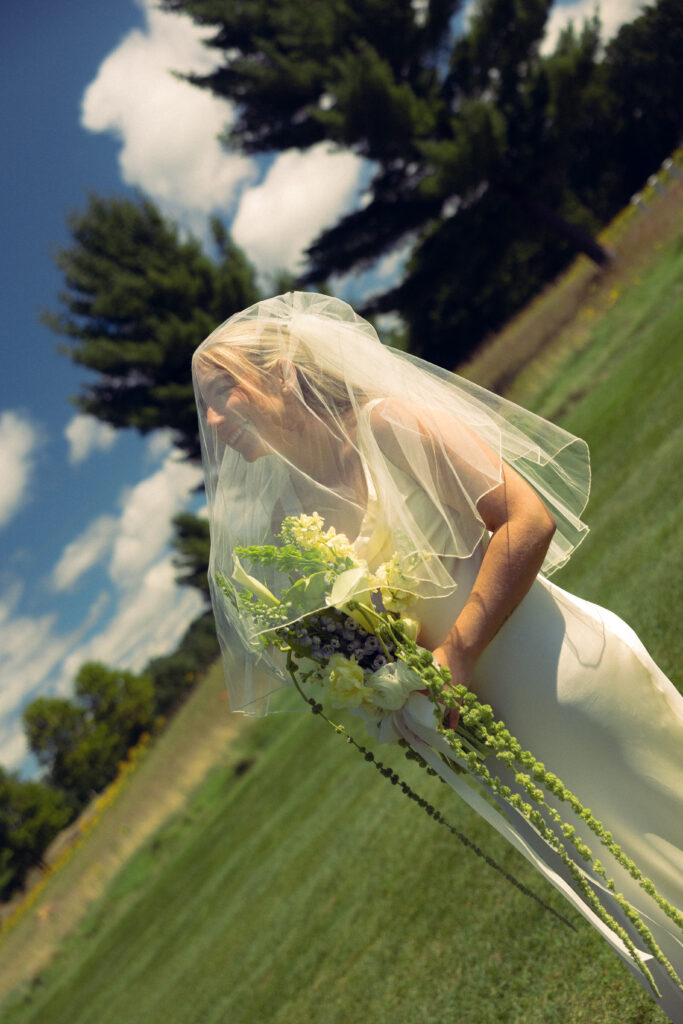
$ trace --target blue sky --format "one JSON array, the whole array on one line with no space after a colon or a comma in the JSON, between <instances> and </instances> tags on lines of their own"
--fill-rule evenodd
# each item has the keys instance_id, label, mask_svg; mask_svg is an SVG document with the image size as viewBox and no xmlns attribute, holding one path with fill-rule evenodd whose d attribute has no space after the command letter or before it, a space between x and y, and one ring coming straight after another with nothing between
<instances>
[{"instance_id":1,"label":"blue sky","mask_svg":"<svg viewBox=\"0 0 683 1024\"><path fill-rule=\"evenodd\" d=\"M0 173L2 233L0 276L3 297L2 370L0 377L0 764L31 774L36 766L27 755L20 718L23 705L37 695L68 695L78 665L91 658L138 670L153 656L172 649L201 606L197 593L175 585L169 550L171 516L198 501L192 495L199 471L181 461L163 432L144 439L131 432L116 432L78 413L69 401L87 375L56 350L57 337L39 323L40 308L53 307L62 281L50 257L56 246L69 242L64 222L69 210L84 208L88 190L120 196L132 188L142 189L185 229L204 235L208 214L219 212L231 222L233 235L257 266L264 289L278 268L295 269L307 244L324 227L361 202L370 168L351 153L330 153L323 145L305 153L286 153L271 161L256 161L222 150L215 137L232 116L228 105L171 77L170 70L204 70L212 59L188 19L159 13L147 0L66 0L54 5L37 0L4 0L0 22L0 96L4 142ZM339 282L338 290L350 299L396 274L404 254L396 253L367 278ZM638 11L634 0L603 0L601 7L607 34ZM579 0L556 9L550 24L554 34L569 11L580 18L592 14L594 0Z\"/></svg>"}]
</instances>

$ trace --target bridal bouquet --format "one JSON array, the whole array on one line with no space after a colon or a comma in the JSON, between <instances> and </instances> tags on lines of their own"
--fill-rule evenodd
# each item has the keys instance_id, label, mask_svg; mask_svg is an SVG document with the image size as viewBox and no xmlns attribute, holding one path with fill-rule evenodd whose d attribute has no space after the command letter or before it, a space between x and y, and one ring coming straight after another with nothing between
<instances>
[{"instance_id":1,"label":"bridal bouquet","mask_svg":"<svg viewBox=\"0 0 683 1024\"><path fill-rule=\"evenodd\" d=\"M528 820L566 865L588 905L623 942L656 993L655 983L626 931L613 919L594 892L575 856L601 878L658 962L683 989L681 982L637 911L617 891L606 870L557 807L562 806L588 825L595 836L683 931L683 915L664 899L614 841L611 834L563 783L516 740L501 721L463 685L453 685L447 668L437 665L431 653L417 645L418 624L409 615L417 588L414 572L418 557L395 556L372 572L344 535L326 527L320 514L284 518L276 544L236 548L231 578L217 572L216 581L250 631L255 651L275 649L283 653L289 677L315 713L325 716L323 707L346 708L364 718L370 732L378 736L387 717L401 712L415 690L427 694L434 705L434 730L448 743L449 755L440 754L452 771L466 771ZM390 780L424 807L428 814L456 832L431 805L421 798L336 723L330 723ZM283 583L277 595L246 570L243 563L275 569ZM514 776L514 789L489 769L498 760ZM456 729L445 726L444 717L450 709L459 713Z\"/></svg>"}]
</instances>

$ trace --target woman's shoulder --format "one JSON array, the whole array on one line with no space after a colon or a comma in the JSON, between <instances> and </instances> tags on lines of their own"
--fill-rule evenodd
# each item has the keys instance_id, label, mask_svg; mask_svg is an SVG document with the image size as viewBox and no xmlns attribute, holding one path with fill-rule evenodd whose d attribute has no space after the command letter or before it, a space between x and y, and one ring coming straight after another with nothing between
<instances>
[{"instance_id":1,"label":"woman's shoulder","mask_svg":"<svg viewBox=\"0 0 683 1024\"><path fill-rule=\"evenodd\" d=\"M412 402L408 399L391 396L372 400L364 408L371 433L380 447L390 458L401 453L405 456L406 448L413 450L413 445L418 445L419 451L431 454L451 446L456 452L465 438L471 439L473 434L457 416L443 409L428 408L425 404Z\"/></svg>"},{"instance_id":2,"label":"woman's shoulder","mask_svg":"<svg viewBox=\"0 0 683 1024\"><path fill-rule=\"evenodd\" d=\"M407 429L419 432L424 435L430 434L430 412L426 407L412 404L406 399L392 396L388 397L378 397L367 402L363 409L372 430L378 439L393 437L397 430Z\"/></svg>"},{"instance_id":3,"label":"woman's shoulder","mask_svg":"<svg viewBox=\"0 0 683 1024\"><path fill-rule=\"evenodd\" d=\"M406 432L421 432L415 412L411 410L407 402L395 397L378 397L367 402L362 409L363 417L373 441L383 455L399 468L409 471L410 467L405 457L405 440L404 436Z\"/></svg>"}]
</instances>

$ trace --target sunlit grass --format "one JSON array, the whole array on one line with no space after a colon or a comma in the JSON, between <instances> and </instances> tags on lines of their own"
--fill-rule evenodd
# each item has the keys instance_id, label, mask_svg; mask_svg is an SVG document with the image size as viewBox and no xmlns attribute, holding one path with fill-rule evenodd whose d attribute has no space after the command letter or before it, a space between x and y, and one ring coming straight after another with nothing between
<instances>
[{"instance_id":1,"label":"sunlit grass","mask_svg":"<svg viewBox=\"0 0 683 1024\"><path fill-rule=\"evenodd\" d=\"M80 921L88 904L99 896L131 853L160 826L163 819L183 805L189 792L202 780L208 768L221 758L231 761L230 741L235 731L237 716L226 715L227 700L221 671L217 665L142 759L132 776L127 773L98 799L56 841L49 861L53 869L24 896L6 907L0 937L0 1000L20 981L33 976L48 963L65 938ZM91 820L98 815L99 802L112 802L96 824Z\"/></svg>"},{"instance_id":2,"label":"sunlit grass","mask_svg":"<svg viewBox=\"0 0 683 1024\"><path fill-rule=\"evenodd\" d=\"M133 855L47 970L15 991L2 1009L5 1024L106 1024L123 1021L133 1024L300 1024L539 1024L543 1022L645 1024L665 1019L607 946L507 845L448 791L407 764L401 771L432 798L450 819L577 925L574 934L507 884L380 777L316 718L283 714L247 726L183 809ZM683 384L680 337L683 248L679 241L662 249L635 287L624 288L592 317L588 335L554 353L551 373L540 372L517 382L526 403L588 438L593 457L592 533L557 582L608 605L631 621L662 666L673 672L681 662L679 532L681 436L678 392ZM234 772L238 761L254 762L244 774Z\"/></svg>"},{"instance_id":3,"label":"sunlit grass","mask_svg":"<svg viewBox=\"0 0 683 1024\"><path fill-rule=\"evenodd\" d=\"M513 400L524 403L524 396L530 383L553 376L557 360L562 360L568 350L574 350L590 343L593 323L615 303L620 293L639 283L641 272L649 266L654 251L680 236L683 226L683 149L674 154L676 160L663 193L645 189L642 207L627 206L601 234L600 240L615 256L614 262L602 270L582 255L551 285L546 288L514 317L497 335L481 346L469 361L458 368L458 372L493 390L506 393Z\"/></svg>"}]
</instances>

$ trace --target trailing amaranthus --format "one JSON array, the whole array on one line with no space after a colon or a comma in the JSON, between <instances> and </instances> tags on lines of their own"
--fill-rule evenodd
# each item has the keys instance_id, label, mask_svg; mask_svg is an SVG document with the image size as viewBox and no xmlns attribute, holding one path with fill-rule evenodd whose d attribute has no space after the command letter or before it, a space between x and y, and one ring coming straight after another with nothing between
<instances>
[{"instance_id":1,"label":"trailing amaranthus","mask_svg":"<svg viewBox=\"0 0 683 1024\"><path fill-rule=\"evenodd\" d=\"M325 526L321 515L285 518L277 544L237 548L231 581L218 572L215 579L249 628L255 650L277 648L286 655L286 671L304 699L386 776L456 834L433 807L417 795L394 772L375 761L374 756L322 713L324 703L363 715L370 731L377 731L386 715L400 710L414 691L426 692L435 706L436 731L450 747L449 767L468 773L524 817L558 855L587 903L599 918L620 938L658 996L650 970L642 962L629 935L607 911L569 850L572 846L581 861L601 879L658 962L683 990L683 984L635 908L620 894L602 864L556 805L566 805L570 815L584 822L604 847L683 932L683 915L662 896L614 840L610 832L550 770L519 743L488 706L462 685L452 685L449 670L436 664L432 654L418 645L416 624L398 613L408 608L418 585L410 576L411 560L395 558L372 572L344 536ZM275 570L284 582L278 595L244 570L241 560ZM514 789L489 770L498 761L511 773ZM445 711L458 711L458 723L455 729L443 725Z\"/></svg>"}]
</instances>

